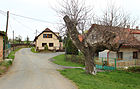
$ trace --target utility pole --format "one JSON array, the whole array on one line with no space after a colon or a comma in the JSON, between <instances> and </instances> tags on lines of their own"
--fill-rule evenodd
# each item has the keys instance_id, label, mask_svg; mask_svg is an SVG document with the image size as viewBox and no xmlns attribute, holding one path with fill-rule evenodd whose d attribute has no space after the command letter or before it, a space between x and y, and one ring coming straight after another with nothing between
<instances>
[{"instance_id":1,"label":"utility pole","mask_svg":"<svg viewBox=\"0 0 140 89\"><path fill-rule=\"evenodd\" d=\"M6 32L4 42L4 54L3 58L5 59L6 51L6 47L7 35L8 28L9 16L9 11L7 11L7 15L6 28Z\"/></svg>"},{"instance_id":2,"label":"utility pole","mask_svg":"<svg viewBox=\"0 0 140 89\"><path fill-rule=\"evenodd\" d=\"M14 49L14 29L13 31L13 51Z\"/></svg>"}]
</instances>

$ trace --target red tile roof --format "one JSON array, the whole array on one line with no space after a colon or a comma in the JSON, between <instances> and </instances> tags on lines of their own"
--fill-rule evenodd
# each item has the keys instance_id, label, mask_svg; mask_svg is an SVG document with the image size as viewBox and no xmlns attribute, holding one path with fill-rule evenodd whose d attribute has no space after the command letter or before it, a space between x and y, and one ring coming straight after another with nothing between
<instances>
[{"instance_id":1,"label":"red tile roof","mask_svg":"<svg viewBox=\"0 0 140 89\"><path fill-rule=\"evenodd\" d=\"M127 33L140 34L140 30L134 30L126 28L122 28L120 29L122 30L117 30L121 28L115 27L114 28L113 30L111 29L106 29L106 26L101 25L93 24L89 30L88 31L87 36L93 29L94 28L100 28L101 31L102 29L105 30L111 30L114 32L119 33L120 37L118 35L116 38L116 42L118 42L118 40L122 41L120 40L125 40L126 41L125 44L124 43L122 47L127 47L125 46L130 47L139 47L140 50L140 41L139 41L131 34L124 34ZM80 35L78 36L80 41L82 42L84 38L82 35ZM126 38L128 39L125 39Z\"/></svg>"}]
</instances>

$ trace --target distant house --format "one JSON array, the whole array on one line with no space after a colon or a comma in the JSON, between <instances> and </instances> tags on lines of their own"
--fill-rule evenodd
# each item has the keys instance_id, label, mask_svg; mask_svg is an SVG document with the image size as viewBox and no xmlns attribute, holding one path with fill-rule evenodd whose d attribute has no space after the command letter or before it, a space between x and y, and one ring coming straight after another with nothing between
<instances>
[{"instance_id":1,"label":"distant house","mask_svg":"<svg viewBox=\"0 0 140 89\"><path fill-rule=\"evenodd\" d=\"M114 58L112 59L117 58L119 59L117 60L129 60L136 59L140 59L140 30L137 29L139 28L134 29L126 28L120 28L122 29L122 35L120 31L121 38L119 38L115 39L120 41L122 40L126 40L126 42L124 45L123 43L119 51L120 52L109 51L111 50L105 50L101 52L98 53L98 57L107 58L107 59ZM95 26L102 29L102 28L106 27L105 26L93 24L89 30L88 29L88 33L91 32L91 31ZM128 32L130 33L128 37L130 38L128 39L122 39L126 37L126 36L123 32ZM80 35L78 36L80 41L82 42L84 38L84 36L82 35ZM115 28L111 31L116 32L120 30L117 30L117 27L113 27ZM108 30L110 29L105 29Z\"/></svg>"},{"instance_id":2,"label":"distant house","mask_svg":"<svg viewBox=\"0 0 140 89\"><path fill-rule=\"evenodd\" d=\"M58 32L56 33L52 31L48 28L47 27L44 31L37 36L36 36L34 40L35 44L36 50L44 50L46 45L47 45L49 50L59 50L63 48L63 43L59 41L59 33Z\"/></svg>"},{"instance_id":3,"label":"distant house","mask_svg":"<svg viewBox=\"0 0 140 89\"><path fill-rule=\"evenodd\" d=\"M3 39L4 35L1 31L0 34L0 61L4 60L3 59Z\"/></svg>"},{"instance_id":4,"label":"distant house","mask_svg":"<svg viewBox=\"0 0 140 89\"><path fill-rule=\"evenodd\" d=\"M100 52L99 53L99 57L103 57L108 59L112 58L110 59L115 58L117 57L119 61L120 60L127 60L140 59L140 30L136 29L132 29L126 28L130 30L127 31L130 31L130 35L131 35L128 40L128 42L122 45L118 53L116 52L112 52L114 51L107 50Z\"/></svg>"}]
</instances>

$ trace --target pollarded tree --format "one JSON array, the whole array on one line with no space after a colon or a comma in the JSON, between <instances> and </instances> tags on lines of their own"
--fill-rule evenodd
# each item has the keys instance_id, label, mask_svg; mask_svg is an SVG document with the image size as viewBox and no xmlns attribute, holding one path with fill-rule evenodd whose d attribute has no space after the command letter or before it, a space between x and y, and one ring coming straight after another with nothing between
<instances>
[{"instance_id":1,"label":"pollarded tree","mask_svg":"<svg viewBox=\"0 0 140 89\"><path fill-rule=\"evenodd\" d=\"M96 74L96 69L94 61L94 57L96 53L104 50L107 49L114 51L118 51L122 44L125 43L129 36L130 31L129 31L126 29L124 27L129 24L130 26L130 19L128 19L129 17L121 12L113 8L108 8L111 10L107 10L104 14L101 19L98 19L98 24L101 24L99 25L95 24L89 29L88 33L82 34L78 31L80 30L84 31L87 24L86 22L90 21L89 20L88 18L91 18L89 14L91 13L88 6L87 8L85 5L86 4L80 4L78 0L64 0L64 2L60 11L60 14L65 17L63 18L65 22L67 28L67 32L72 40L75 46L84 54L85 58L86 73L92 74ZM122 17L118 17L121 15L123 15ZM125 36L122 37L123 34L125 34ZM82 27L80 26L82 25ZM117 11L114 11L115 10ZM116 13L117 12L119 13ZM81 30L80 28L81 27Z\"/></svg>"}]
</instances>

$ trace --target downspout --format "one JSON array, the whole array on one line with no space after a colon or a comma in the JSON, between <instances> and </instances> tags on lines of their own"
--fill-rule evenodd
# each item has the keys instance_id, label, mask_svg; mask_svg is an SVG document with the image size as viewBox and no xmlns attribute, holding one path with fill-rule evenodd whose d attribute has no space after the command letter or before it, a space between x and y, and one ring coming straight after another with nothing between
<instances>
[{"instance_id":1,"label":"downspout","mask_svg":"<svg viewBox=\"0 0 140 89\"><path fill-rule=\"evenodd\" d=\"M107 65L109 65L109 57L110 49L107 53Z\"/></svg>"}]
</instances>

